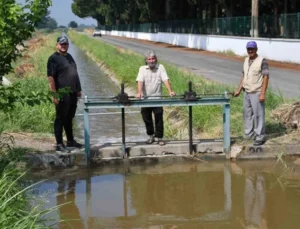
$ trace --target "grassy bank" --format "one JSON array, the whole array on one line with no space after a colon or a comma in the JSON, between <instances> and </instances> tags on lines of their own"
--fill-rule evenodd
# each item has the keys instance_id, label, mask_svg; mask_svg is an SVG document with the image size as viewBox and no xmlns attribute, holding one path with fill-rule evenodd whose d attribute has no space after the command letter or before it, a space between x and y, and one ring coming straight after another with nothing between
<instances>
[{"instance_id":1,"label":"grassy bank","mask_svg":"<svg viewBox=\"0 0 300 229\"><path fill-rule=\"evenodd\" d=\"M139 67L144 64L144 60L142 56L136 54L131 51L123 50L107 44L86 35L70 31L69 35L75 45L84 50L97 61L104 64L110 71L114 73L119 80L125 82L126 86L136 88L136 82L135 82ZM161 61L165 66L171 81L173 90L178 94L183 94L187 89L188 81L192 81L194 86L193 90L200 94L223 94L224 91L233 92L236 88L209 81L199 76L183 70ZM222 137L222 107L218 106L202 106L193 108L193 122L195 130L203 137ZM188 112L187 108L181 108L179 107L172 110L168 109L168 115L165 115L165 119L170 121L169 117L177 117L178 121L176 124L166 122L165 129L166 127L167 137L177 138L186 138L187 121ZM273 120L270 115L271 111L284 102L283 98L274 94L268 89L266 101L266 111L267 133L277 133L283 130L280 125ZM243 135L242 111L242 96L231 99L231 128L232 136L239 136Z\"/></svg>"},{"instance_id":2,"label":"grassy bank","mask_svg":"<svg viewBox=\"0 0 300 229\"><path fill-rule=\"evenodd\" d=\"M44 35L46 34L36 34L32 40L25 42L28 48L23 57L14 64L14 71L6 76L10 81L19 86L20 91L15 91L21 98L25 95L32 95L38 101L44 101L31 106L25 103L17 103L15 107L8 111L0 110L0 229L6 229L15 228L19 229L38 228L52 228L45 226L47 215L55 209L43 210L43 201L39 201L27 191L34 186L29 184L25 185L20 181L25 179L26 173L23 168L18 168L19 162L24 161L23 156L27 150L16 148L11 148L13 145L13 138L6 132L20 132L49 133L53 131L54 107L51 101L46 102L44 97L48 97L48 85L46 71L46 65L48 57L55 51L55 39L58 34Z\"/></svg>"},{"instance_id":3,"label":"grassy bank","mask_svg":"<svg viewBox=\"0 0 300 229\"><path fill-rule=\"evenodd\" d=\"M21 166L20 162L24 161L24 156L25 150L21 149L11 148L13 144L13 138L9 135L4 133L2 128L0 131L0 229L9 229L13 228L17 229L40 228L52 228L45 225L50 222L49 215L50 214L57 210L57 208L49 209L43 209L44 202L35 197L28 191L36 185L29 182L25 185L21 180L25 180L29 181L31 179L25 179L27 173Z\"/></svg>"},{"instance_id":4,"label":"grassy bank","mask_svg":"<svg viewBox=\"0 0 300 229\"><path fill-rule=\"evenodd\" d=\"M55 50L55 39L58 34L52 34L48 35L42 34L36 34L32 40L25 42L28 48L23 57L15 63L14 72L13 72L6 76L11 82L20 84L20 88L23 94L28 95L36 95L36 99L39 100L39 96L48 94L48 84L46 71L46 67L48 58ZM7 113L0 112L0 122L5 131L10 132L17 132L21 131L24 132L47 133L52 132L52 125L54 117L54 107L50 100L49 102L45 102L32 106L25 104L17 104L14 109Z\"/></svg>"}]
</instances>

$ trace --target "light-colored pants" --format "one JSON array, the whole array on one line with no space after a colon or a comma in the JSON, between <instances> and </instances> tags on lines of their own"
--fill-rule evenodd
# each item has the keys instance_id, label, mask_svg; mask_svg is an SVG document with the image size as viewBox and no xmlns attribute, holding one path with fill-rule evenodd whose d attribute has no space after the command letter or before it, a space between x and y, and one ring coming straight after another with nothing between
<instances>
[{"instance_id":1,"label":"light-colored pants","mask_svg":"<svg viewBox=\"0 0 300 229\"><path fill-rule=\"evenodd\" d=\"M246 136L250 137L254 135L256 136L256 140L265 140L265 106L264 102L259 102L259 100L260 92L252 93L250 93L244 92L243 112L243 116L245 133Z\"/></svg>"},{"instance_id":2,"label":"light-colored pants","mask_svg":"<svg viewBox=\"0 0 300 229\"><path fill-rule=\"evenodd\" d=\"M245 184L244 203L245 213L245 217L247 224L254 225L258 226L252 228L262 228L260 226L262 222L262 216L265 209L265 201L266 203L265 196L265 181L263 176L259 175L254 175L252 176L246 176Z\"/></svg>"}]
</instances>

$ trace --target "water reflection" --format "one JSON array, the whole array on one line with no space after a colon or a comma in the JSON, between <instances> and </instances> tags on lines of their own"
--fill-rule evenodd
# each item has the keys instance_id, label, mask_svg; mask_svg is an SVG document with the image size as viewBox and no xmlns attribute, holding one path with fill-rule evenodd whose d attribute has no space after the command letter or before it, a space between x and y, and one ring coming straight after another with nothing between
<instances>
[{"instance_id":1,"label":"water reflection","mask_svg":"<svg viewBox=\"0 0 300 229\"><path fill-rule=\"evenodd\" d=\"M76 184L76 180L60 180L57 187L57 191L56 204L62 206L59 208L60 216L62 222L59 223L59 228L70 228L70 224L75 229L80 229L85 228L85 227L81 218L79 209L76 204L75 200L76 196L75 188ZM66 221L64 220L69 219Z\"/></svg>"},{"instance_id":2,"label":"water reflection","mask_svg":"<svg viewBox=\"0 0 300 229\"><path fill-rule=\"evenodd\" d=\"M156 165L143 167L139 166L126 168L103 168L95 170L81 171L79 175L64 176L56 185L52 182L57 191L56 200L57 204L71 203L64 205L60 208L61 219L78 219L67 223L60 223L58 228L69 228L69 224L76 228L165 228L258 228L262 229L271 228L299 228L300 224L299 215L299 193L296 187L288 187L284 189L278 182L279 173L270 172L273 168L259 167L255 165L239 165L230 163L218 164L184 164Z\"/></svg>"},{"instance_id":3,"label":"water reflection","mask_svg":"<svg viewBox=\"0 0 300 229\"><path fill-rule=\"evenodd\" d=\"M246 228L267 228L265 219L263 219L262 215L264 211L265 207L265 187L264 189L265 184L264 177L261 175L250 174L252 175L248 175L245 179L245 202L244 204L245 208L245 212Z\"/></svg>"}]
</instances>

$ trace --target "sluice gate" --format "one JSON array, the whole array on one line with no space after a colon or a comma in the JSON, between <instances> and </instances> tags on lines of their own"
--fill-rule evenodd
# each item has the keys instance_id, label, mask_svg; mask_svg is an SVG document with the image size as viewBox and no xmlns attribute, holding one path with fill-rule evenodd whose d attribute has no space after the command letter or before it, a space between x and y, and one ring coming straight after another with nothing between
<instances>
[{"instance_id":1,"label":"sluice gate","mask_svg":"<svg viewBox=\"0 0 300 229\"><path fill-rule=\"evenodd\" d=\"M168 96L159 96L159 98L147 97L140 99L133 96L129 96L124 91L124 84L121 85L121 92L116 96L104 96L94 97L84 96L84 127L85 149L88 163L91 159L90 148L90 128L89 117L93 109L106 108L104 109L114 108L121 109L122 123L121 122L122 136L122 154L124 159L130 157L126 151L125 118L125 111L129 108L158 107L166 107L187 106L189 109L189 150L190 154L194 153L193 142L193 131L192 126L193 106L210 106L223 105L223 151L228 159L229 155L230 149L230 102L229 93L225 92L222 94L196 94L196 92L192 91L192 83L189 81L188 90L182 95L177 95L172 97Z\"/></svg>"}]
</instances>

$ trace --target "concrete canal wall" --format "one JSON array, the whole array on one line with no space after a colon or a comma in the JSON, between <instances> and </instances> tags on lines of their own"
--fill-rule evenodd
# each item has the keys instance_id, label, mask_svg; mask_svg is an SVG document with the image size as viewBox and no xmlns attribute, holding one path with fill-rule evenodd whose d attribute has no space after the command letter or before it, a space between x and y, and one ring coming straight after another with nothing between
<instances>
[{"instance_id":1,"label":"concrete canal wall","mask_svg":"<svg viewBox=\"0 0 300 229\"><path fill-rule=\"evenodd\" d=\"M277 160L286 157L300 157L300 148L298 144L287 144L273 143L267 142L264 146L254 147L251 143L245 144L236 144L232 145L230 154L227 155L223 153L223 143L221 139L213 139L211 140L200 140L194 141L193 147L195 151L192 155L189 152L189 146L188 141L167 141L166 146L160 146L156 144L148 145L142 142L128 143L126 149L127 158L123 159L122 145L116 143L112 144L96 145L91 145L91 164L102 166L106 165L129 164L156 164L156 163L172 161L176 162L191 161L203 163L222 160L224 161L229 159L234 160L257 160L266 159ZM62 168L73 166L85 166L89 165L86 153L84 149L80 150L76 149L69 153L29 153L26 155L27 161L31 168L37 169Z\"/></svg>"},{"instance_id":2,"label":"concrete canal wall","mask_svg":"<svg viewBox=\"0 0 300 229\"><path fill-rule=\"evenodd\" d=\"M264 57L268 59L277 61L284 62L300 63L300 55L295 55L295 50L300 50L300 39L288 39L266 38L256 38L229 36L205 35L189 34L167 33L144 33L138 32L116 31L105 31L101 30L102 34L105 35L118 36L146 40L156 42L160 42L180 46L197 49L201 49L216 52L224 52L231 51L237 55L243 56L247 55L245 47L248 40L255 40L258 44L259 50L259 54Z\"/></svg>"}]
</instances>

